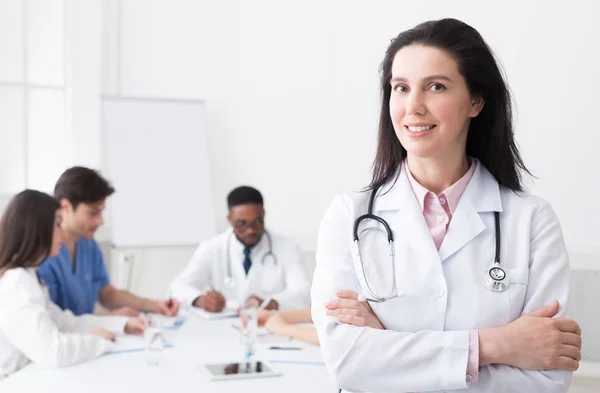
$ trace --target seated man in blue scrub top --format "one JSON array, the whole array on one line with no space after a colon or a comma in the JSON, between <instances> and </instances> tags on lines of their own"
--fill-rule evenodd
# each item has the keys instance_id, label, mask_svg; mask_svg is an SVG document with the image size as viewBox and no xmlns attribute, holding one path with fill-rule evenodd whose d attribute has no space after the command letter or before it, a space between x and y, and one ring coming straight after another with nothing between
<instances>
[{"instance_id":1,"label":"seated man in blue scrub top","mask_svg":"<svg viewBox=\"0 0 600 393\"><path fill-rule=\"evenodd\" d=\"M66 239L58 256L47 258L37 271L49 289L51 299L63 309L69 309L76 315L93 312L96 301L109 310L108 314L114 315L137 316L140 311L158 313L171 316L177 313L180 304L174 299L159 301L139 297L111 285L100 249L93 237L96 231L103 223L103 212L106 200L115 191L110 184L95 171L84 167L74 167L65 171L58 180L55 186L54 195L60 204L63 218L62 227Z\"/></svg>"}]
</instances>

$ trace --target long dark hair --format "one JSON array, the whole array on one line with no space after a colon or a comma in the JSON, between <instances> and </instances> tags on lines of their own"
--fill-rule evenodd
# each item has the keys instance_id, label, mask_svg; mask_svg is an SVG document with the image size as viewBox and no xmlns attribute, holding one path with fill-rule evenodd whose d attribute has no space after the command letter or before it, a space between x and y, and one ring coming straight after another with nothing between
<instances>
[{"instance_id":1,"label":"long dark hair","mask_svg":"<svg viewBox=\"0 0 600 393\"><path fill-rule=\"evenodd\" d=\"M60 204L51 196L35 190L25 190L13 197L6 208L0 220L0 274L8 269L19 267L34 267L43 261L49 254L51 250L56 213Z\"/></svg>"},{"instance_id":2,"label":"long dark hair","mask_svg":"<svg viewBox=\"0 0 600 393\"><path fill-rule=\"evenodd\" d=\"M378 188L395 178L399 166L408 153L401 144L394 130L390 115L391 71L394 58L397 52L405 46L419 44L438 48L446 51L457 61L460 74L464 77L471 95L481 97L485 100L485 105L479 115L471 120L468 133L466 151L467 155L478 159L490 172L500 184L514 191L523 191L521 171L531 174L522 161L514 138L511 99L509 90L492 52L477 30L463 22L455 19L443 19L422 23L411 29L400 33L391 43L387 49L380 69L382 99L379 126L377 151L374 163L372 180L368 189Z\"/></svg>"}]
</instances>

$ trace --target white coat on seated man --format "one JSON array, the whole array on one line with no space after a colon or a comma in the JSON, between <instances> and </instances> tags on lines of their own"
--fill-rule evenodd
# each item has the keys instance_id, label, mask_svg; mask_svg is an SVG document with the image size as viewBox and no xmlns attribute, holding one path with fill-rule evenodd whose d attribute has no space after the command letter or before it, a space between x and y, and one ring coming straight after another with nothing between
<instances>
[{"instance_id":1,"label":"white coat on seated man","mask_svg":"<svg viewBox=\"0 0 600 393\"><path fill-rule=\"evenodd\" d=\"M172 296L178 299L182 305L192 305L211 312L220 312L227 306L236 308L254 298L259 305L268 300L265 309L294 309L308 306L310 285L298 246L288 239L266 230L264 225L265 213L262 194L252 187L242 186L230 192L227 198L229 213L227 218L232 228L203 243L198 247L184 271L172 281L170 288Z\"/></svg>"}]
</instances>

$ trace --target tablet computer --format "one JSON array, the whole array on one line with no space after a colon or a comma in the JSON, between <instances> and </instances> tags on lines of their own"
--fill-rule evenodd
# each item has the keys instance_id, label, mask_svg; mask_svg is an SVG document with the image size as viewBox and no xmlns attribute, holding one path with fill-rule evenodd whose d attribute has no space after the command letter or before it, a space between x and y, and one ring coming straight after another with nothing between
<instances>
[{"instance_id":1,"label":"tablet computer","mask_svg":"<svg viewBox=\"0 0 600 393\"><path fill-rule=\"evenodd\" d=\"M263 361L241 361L243 362L225 363L199 364L198 367L210 380L230 380L250 378L270 377L283 375L281 373L273 369L270 365Z\"/></svg>"}]
</instances>

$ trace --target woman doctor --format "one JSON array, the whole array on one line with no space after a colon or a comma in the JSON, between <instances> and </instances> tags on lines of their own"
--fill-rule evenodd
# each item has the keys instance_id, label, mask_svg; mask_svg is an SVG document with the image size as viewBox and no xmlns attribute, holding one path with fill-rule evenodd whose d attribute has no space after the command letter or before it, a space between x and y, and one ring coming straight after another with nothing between
<instances>
[{"instance_id":1,"label":"woman doctor","mask_svg":"<svg viewBox=\"0 0 600 393\"><path fill-rule=\"evenodd\" d=\"M527 172L514 141L509 92L490 49L475 29L455 19L428 21L398 35L390 44L383 60L381 78L382 100L378 145L372 181L367 190L336 197L323 219L318 238L317 263L312 290L312 314L330 374L340 388L354 392L420 392L464 389L470 392L566 392L580 357L581 340L579 326L568 317L569 270L568 257L558 220L548 202L524 192L520 173ZM373 215L356 220L369 212Z\"/></svg>"},{"instance_id":2,"label":"woman doctor","mask_svg":"<svg viewBox=\"0 0 600 393\"><path fill-rule=\"evenodd\" d=\"M69 311L64 311L50 301L47 288L43 286L36 272L36 267L48 257L58 253L62 243L61 217L58 202L49 195L33 190L25 190L14 197L5 210L0 221L0 380L32 362L44 367L64 367L87 361L99 356L114 347L115 332L142 333L144 328L143 319L112 316L99 316L89 315L75 316Z\"/></svg>"}]
</instances>

